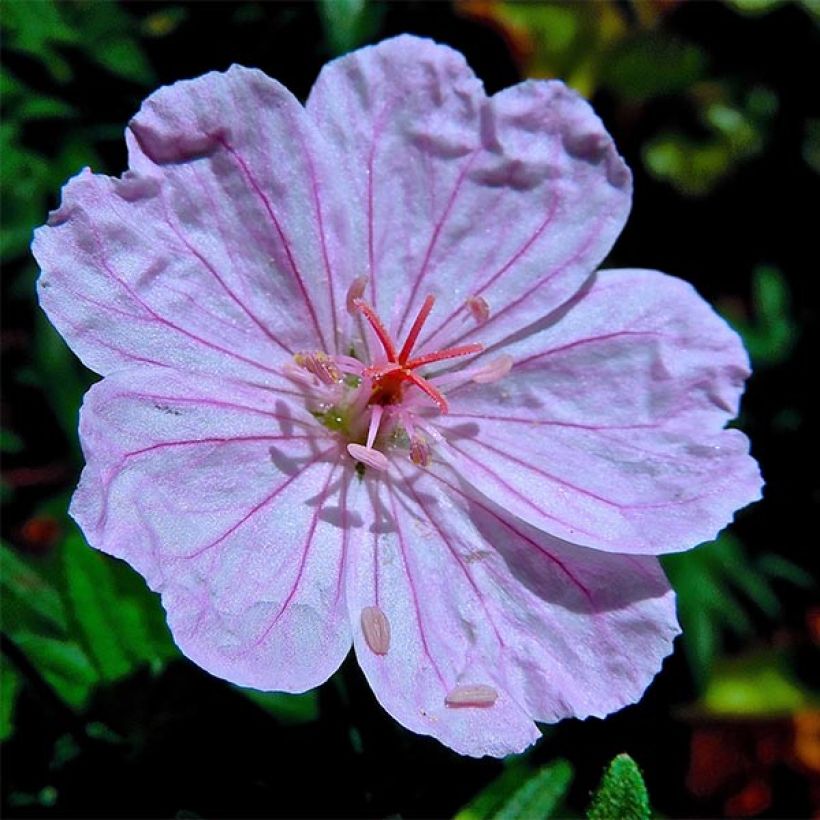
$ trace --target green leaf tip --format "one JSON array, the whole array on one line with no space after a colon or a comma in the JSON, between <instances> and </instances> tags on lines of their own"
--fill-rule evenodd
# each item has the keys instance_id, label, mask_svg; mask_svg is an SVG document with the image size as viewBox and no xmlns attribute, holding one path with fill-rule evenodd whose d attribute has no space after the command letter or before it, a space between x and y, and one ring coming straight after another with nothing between
<instances>
[{"instance_id":1,"label":"green leaf tip","mask_svg":"<svg viewBox=\"0 0 820 820\"><path fill-rule=\"evenodd\" d=\"M651 815L648 796L643 777L635 761L628 754L620 754L613 759L605 773L587 812L587 820L649 820Z\"/></svg>"}]
</instances>

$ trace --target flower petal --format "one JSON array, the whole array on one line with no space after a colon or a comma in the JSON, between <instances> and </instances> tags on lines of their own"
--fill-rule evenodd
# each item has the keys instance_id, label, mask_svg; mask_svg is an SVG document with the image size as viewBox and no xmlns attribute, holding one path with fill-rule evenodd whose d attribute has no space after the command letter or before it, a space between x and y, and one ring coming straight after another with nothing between
<instances>
[{"instance_id":1,"label":"flower petal","mask_svg":"<svg viewBox=\"0 0 820 820\"><path fill-rule=\"evenodd\" d=\"M420 344L440 347L474 339L488 345L538 318L571 296L605 256L627 217L631 194L630 175L601 123L586 102L559 82L528 81L489 98L459 53L431 41L404 35L340 58L323 68L306 105L323 134L338 148L344 172L365 224L353 234L363 240L358 255L368 263L370 298L398 335L409 327L427 294L433 293L440 301ZM482 299L482 320L479 338L473 306Z\"/></svg>"},{"instance_id":2,"label":"flower petal","mask_svg":"<svg viewBox=\"0 0 820 820\"><path fill-rule=\"evenodd\" d=\"M299 103L285 88L258 71L235 67L223 74L215 73L160 89L148 98L131 124L128 136L131 168L120 180L84 171L65 186L61 207L36 234L32 249L43 271L38 286L43 307L80 357L100 374L139 363L161 363L184 369L241 376L252 381L265 381L270 363L300 349L334 349L337 342L335 301L344 300L344 283L337 286L338 270L349 271L345 230L349 208L327 150Z\"/></svg>"},{"instance_id":3,"label":"flower petal","mask_svg":"<svg viewBox=\"0 0 820 820\"><path fill-rule=\"evenodd\" d=\"M174 638L188 657L210 672L241 685L270 690L303 691L322 682L337 668L351 644L343 593L346 489L338 468L338 443L316 435L317 427L279 401L269 391L198 376L191 380L169 369L147 368L120 372L93 386L82 408L80 431L87 463L70 509L92 546L130 562L162 596Z\"/></svg>"},{"instance_id":4,"label":"flower petal","mask_svg":"<svg viewBox=\"0 0 820 820\"><path fill-rule=\"evenodd\" d=\"M563 543L509 516L462 484L450 469L440 465L427 473L399 463L389 477L369 484L371 512L360 537L351 539L351 559L348 563L348 599L358 660L384 709L410 730L433 736L462 754L500 756L521 751L539 737L532 720L551 722L567 717L602 716L638 699L658 670L678 631L673 595L655 558L612 555ZM356 625L359 613L367 606L379 606L391 625L390 649L384 654L374 652Z\"/></svg>"},{"instance_id":5,"label":"flower petal","mask_svg":"<svg viewBox=\"0 0 820 820\"><path fill-rule=\"evenodd\" d=\"M714 537L738 509L759 498L762 482L743 433L722 426L736 414L749 363L739 338L687 283L652 270L601 271L587 290L537 332L503 349L515 362L510 373L495 384L469 385L449 392L451 414L442 420L463 475L480 491L520 518L558 537L607 551L656 554L685 549Z\"/></svg>"}]
</instances>

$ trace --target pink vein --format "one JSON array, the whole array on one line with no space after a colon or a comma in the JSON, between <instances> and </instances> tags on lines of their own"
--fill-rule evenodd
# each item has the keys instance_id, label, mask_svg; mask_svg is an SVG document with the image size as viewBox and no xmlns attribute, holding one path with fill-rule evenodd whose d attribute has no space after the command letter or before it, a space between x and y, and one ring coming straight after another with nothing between
<instances>
[{"instance_id":1,"label":"pink vein","mask_svg":"<svg viewBox=\"0 0 820 820\"><path fill-rule=\"evenodd\" d=\"M252 189L262 203L271 221L284 248L289 264L310 316L321 345L325 349L329 349L321 329L315 309L293 255L293 251L269 200L243 159L239 154L225 139L220 137L219 142L234 159L243 171Z\"/></svg>"},{"instance_id":2,"label":"pink vein","mask_svg":"<svg viewBox=\"0 0 820 820\"><path fill-rule=\"evenodd\" d=\"M528 497L524 495L517 489L503 479L494 471L481 461L471 456L466 452L460 449L451 441L450 446L457 452L466 459L479 467L514 496L526 505L530 507L540 515L554 521L567 529L571 532L578 532L589 537L594 538L594 534L572 525L548 513L536 504Z\"/></svg>"},{"instance_id":3,"label":"pink vein","mask_svg":"<svg viewBox=\"0 0 820 820\"><path fill-rule=\"evenodd\" d=\"M168 214L166 204L163 197L162 205L167 224L183 245L206 269L217 281L228 296L251 320L268 338L291 355L293 350L281 341L255 314L235 293L222 278L214 266L189 242L181 231L172 222ZM225 242L223 230L219 227L220 232Z\"/></svg>"},{"instance_id":4,"label":"pink vein","mask_svg":"<svg viewBox=\"0 0 820 820\"><path fill-rule=\"evenodd\" d=\"M511 268L534 244L552 222L558 209L560 202L559 196L552 196L549 211L541 224L532 235L512 256L504 265L478 288L473 295L480 295ZM426 344L457 316L461 309L460 305L453 311L433 330L429 334L420 346ZM560 268L538 282L537 286L543 285L559 272ZM497 317L498 312L494 312L488 321L491 321ZM468 334L464 333L460 338Z\"/></svg>"},{"instance_id":5,"label":"pink vein","mask_svg":"<svg viewBox=\"0 0 820 820\"><path fill-rule=\"evenodd\" d=\"M390 499L392 513L395 522L400 551L405 572L413 603L420 638L423 649L443 687L448 690L448 686L435 660L430 651L423 625L417 590L408 563L406 552L406 544L403 532L400 525L400 520L393 491L392 484L385 484Z\"/></svg>"},{"instance_id":6,"label":"pink vein","mask_svg":"<svg viewBox=\"0 0 820 820\"><path fill-rule=\"evenodd\" d=\"M666 334L656 331L640 331L620 330L605 334L582 338L551 349L534 354L517 362L515 367L519 368L528 363L548 356L584 345L613 339L623 337L649 337L664 338Z\"/></svg>"},{"instance_id":7,"label":"pink vein","mask_svg":"<svg viewBox=\"0 0 820 820\"><path fill-rule=\"evenodd\" d=\"M433 517L427 507L413 488L411 481L406 481L405 486L406 490L410 493L430 523L435 529L446 546L452 557L456 562L470 585L486 614L500 647L505 650L506 645L497 627L493 617L475 580L442 528Z\"/></svg>"},{"instance_id":8,"label":"pink vein","mask_svg":"<svg viewBox=\"0 0 820 820\"><path fill-rule=\"evenodd\" d=\"M332 448L315 456L300 469L289 477L238 521L214 540L193 552L178 557L186 559L198 557L219 544L235 532L274 500L279 494L316 463L331 453Z\"/></svg>"},{"instance_id":9,"label":"pink vein","mask_svg":"<svg viewBox=\"0 0 820 820\"><path fill-rule=\"evenodd\" d=\"M421 283L428 271L433 251L445 223L450 215L467 174L475 159L480 149L476 148L465 162L443 212L436 222L420 269L416 277L406 301L404 311L397 326L399 330L398 335L401 335L401 330L407 318L412 304L418 292Z\"/></svg>"},{"instance_id":10,"label":"pink vein","mask_svg":"<svg viewBox=\"0 0 820 820\"><path fill-rule=\"evenodd\" d=\"M468 502L477 506L514 534L534 547L556 565L584 595L594 608L594 603L591 592L568 568L562 561L537 542L520 531L504 518L472 496L467 494L455 485L436 474L428 473L432 478L448 487Z\"/></svg>"},{"instance_id":11,"label":"pink vein","mask_svg":"<svg viewBox=\"0 0 820 820\"><path fill-rule=\"evenodd\" d=\"M335 465L329 470L327 478L321 492L320 500L314 511L306 538L301 547L301 557L297 574L290 591L278 612L264 631L253 643L249 649L260 644L271 632L290 605L301 583L318 522L318 518L323 508L328 495L328 491L332 477L335 472Z\"/></svg>"},{"instance_id":12,"label":"pink vein","mask_svg":"<svg viewBox=\"0 0 820 820\"><path fill-rule=\"evenodd\" d=\"M103 244L98 232L92 223L90 228L98 248L97 258L101 265L112 279L122 287L136 303L142 306L152 318L164 326L168 327L186 336L207 347L218 351L230 357L271 373L277 372L270 368L211 342L175 324L157 313L134 291L128 283L116 274L110 265L103 251ZM79 297L93 304L94 302L87 297Z\"/></svg>"}]
</instances>

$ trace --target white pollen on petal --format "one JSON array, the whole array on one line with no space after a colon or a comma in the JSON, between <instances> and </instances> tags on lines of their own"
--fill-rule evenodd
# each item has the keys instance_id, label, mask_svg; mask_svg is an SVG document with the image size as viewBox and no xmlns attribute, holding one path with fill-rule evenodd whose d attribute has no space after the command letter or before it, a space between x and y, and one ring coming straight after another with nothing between
<instances>
[{"instance_id":1,"label":"white pollen on petal","mask_svg":"<svg viewBox=\"0 0 820 820\"><path fill-rule=\"evenodd\" d=\"M490 315L490 310L488 302L482 296L470 296L466 301L466 305L472 317L478 324L482 324L487 321Z\"/></svg>"},{"instance_id":2,"label":"white pollen on petal","mask_svg":"<svg viewBox=\"0 0 820 820\"><path fill-rule=\"evenodd\" d=\"M368 606L363 609L361 615L361 626L367 644L373 653L379 655L386 655L389 649L391 636L390 625L386 615L382 609L376 606Z\"/></svg>"},{"instance_id":3,"label":"white pollen on petal","mask_svg":"<svg viewBox=\"0 0 820 820\"><path fill-rule=\"evenodd\" d=\"M464 707L474 707L485 708L493 706L498 697L498 692L491 686L484 684L466 684L454 687L445 697L445 704L449 707L457 708Z\"/></svg>"},{"instance_id":4,"label":"white pollen on petal","mask_svg":"<svg viewBox=\"0 0 820 820\"><path fill-rule=\"evenodd\" d=\"M380 451L355 443L347 444L347 450L351 457L360 462L376 470L383 472L387 470L389 466L389 462L386 456Z\"/></svg>"},{"instance_id":5,"label":"white pollen on petal","mask_svg":"<svg viewBox=\"0 0 820 820\"><path fill-rule=\"evenodd\" d=\"M514 361L511 356L504 354L478 369L471 374L471 380L476 383L481 384L489 384L499 380L508 374L513 365Z\"/></svg>"},{"instance_id":6,"label":"white pollen on petal","mask_svg":"<svg viewBox=\"0 0 820 820\"><path fill-rule=\"evenodd\" d=\"M348 290L346 298L346 306L347 312L351 315L355 315L359 312L356 304L356 300L361 299L364 294L368 279L366 276L360 276L353 280Z\"/></svg>"}]
</instances>

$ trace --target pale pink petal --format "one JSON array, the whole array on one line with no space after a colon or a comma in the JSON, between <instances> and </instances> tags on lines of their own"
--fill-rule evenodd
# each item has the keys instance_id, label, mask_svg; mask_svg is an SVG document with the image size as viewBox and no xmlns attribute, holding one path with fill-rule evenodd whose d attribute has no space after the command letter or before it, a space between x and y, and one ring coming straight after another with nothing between
<instances>
[{"instance_id":1,"label":"pale pink petal","mask_svg":"<svg viewBox=\"0 0 820 820\"><path fill-rule=\"evenodd\" d=\"M257 382L267 381L270 365L300 350L336 349L336 309L343 309L347 278L351 278L346 233L348 206L330 154L299 103L284 87L257 71L235 67L223 74L213 73L161 89L148 98L129 127L130 169L120 180L84 171L65 186L61 206L35 235L33 250L43 272L38 283L41 303L55 325L86 364L101 374L131 364L160 363L183 369L233 375Z\"/></svg>"},{"instance_id":2,"label":"pale pink petal","mask_svg":"<svg viewBox=\"0 0 820 820\"><path fill-rule=\"evenodd\" d=\"M92 387L83 404L80 428L87 463L70 509L93 547L129 561L161 595L175 639L185 654L208 671L239 684L267 690L303 691L321 683L335 670L349 649L350 635L342 585L347 537L346 484L339 466L339 443L318 435L322 428L287 407L268 390L213 380L206 376L186 377L166 368L120 371Z\"/></svg>"},{"instance_id":3,"label":"pale pink petal","mask_svg":"<svg viewBox=\"0 0 820 820\"><path fill-rule=\"evenodd\" d=\"M351 560L347 563L348 595L357 657L379 701L390 714L409 729L434 737L462 754L499 756L519 752L539 737L533 721L553 722L566 717L603 716L638 699L659 669L678 631L673 595L654 557L611 555L561 542L511 517L463 485L453 471L439 465L423 474L402 462L388 478L359 489L372 510L351 542ZM375 653L356 624L364 607L378 606L390 623L390 648L386 653Z\"/></svg>"},{"instance_id":4,"label":"pale pink petal","mask_svg":"<svg viewBox=\"0 0 820 820\"><path fill-rule=\"evenodd\" d=\"M560 538L608 551L655 554L686 549L713 538L732 518L735 511L759 498L762 480L743 433L723 426L735 416L749 364L739 338L687 283L651 270L602 271L584 294L550 320L542 330L503 349L515 361L509 374L494 384L467 384L449 392L451 414L441 420L463 475L477 488L515 515Z\"/></svg>"},{"instance_id":5,"label":"pale pink petal","mask_svg":"<svg viewBox=\"0 0 820 820\"><path fill-rule=\"evenodd\" d=\"M420 349L470 341L491 344L549 312L573 294L604 257L624 223L630 205L631 177L597 116L579 96L559 82L530 81L488 97L460 53L426 40L404 35L342 57L323 68L306 106L322 133L338 148L340 162L364 224L352 234L362 240L358 255L366 265L369 298L393 331L407 330L428 292L439 297L435 310L422 335ZM479 299L488 316L478 325L470 308Z\"/></svg>"}]
</instances>

